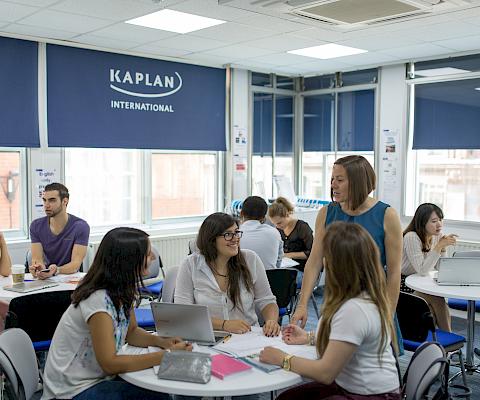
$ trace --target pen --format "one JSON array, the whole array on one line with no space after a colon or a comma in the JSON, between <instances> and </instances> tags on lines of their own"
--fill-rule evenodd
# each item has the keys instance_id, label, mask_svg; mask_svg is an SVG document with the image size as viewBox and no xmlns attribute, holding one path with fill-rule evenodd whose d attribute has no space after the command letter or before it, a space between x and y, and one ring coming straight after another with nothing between
<instances>
[{"instance_id":1,"label":"pen","mask_svg":"<svg viewBox=\"0 0 480 400\"><path fill-rule=\"evenodd\" d=\"M224 343L226 343L231 337L231 335L227 335L229 336L224 337L223 342Z\"/></svg>"}]
</instances>

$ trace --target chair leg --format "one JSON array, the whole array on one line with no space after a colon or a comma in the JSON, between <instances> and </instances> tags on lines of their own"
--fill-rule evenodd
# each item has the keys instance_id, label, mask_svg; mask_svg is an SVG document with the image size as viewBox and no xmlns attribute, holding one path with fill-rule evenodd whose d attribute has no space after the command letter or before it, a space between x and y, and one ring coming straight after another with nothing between
<instances>
[{"instance_id":1,"label":"chair leg","mask_svg":"<svg viewBox=\"0 0 480 400\"><path fill-rule=\"evenodd\" d=\"M454 352L455 353L451 353L450 358L451 359L454 354L458 355L459 359L460 369L460 371L456 373L448 379L448 383L449 385L460 375L462 375L463 384L467 387L468 387L468 385L466 377L466 372L465 365L462 352L460 348L459 350Z\"/></svg>"},{"instance_id":2,"label":"chair leg","mask_svg":"<svg viewBox=\"0 0 480 400\"><path fill-rule=\"evenodd\" d=\"M318 320L320 318L320 314L318 308L314 294L312 292L311 299L316 315Z\"/></svg>"}]
</instances>

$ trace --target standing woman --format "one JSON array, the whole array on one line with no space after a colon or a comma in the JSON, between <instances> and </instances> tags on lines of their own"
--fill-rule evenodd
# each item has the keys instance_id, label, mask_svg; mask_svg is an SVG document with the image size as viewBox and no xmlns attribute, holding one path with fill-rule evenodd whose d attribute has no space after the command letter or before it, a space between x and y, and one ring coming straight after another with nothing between
<instances>
[{"instance_id":1,"label":"standing woman","mask_svg":"<svg viewBox=\"0 0 480 400\"><path fill-rule=\"evenodd\" d=\"M446 248L456 244L456 239L457 235L451 234L446 236L442 235L443 219L444 216L442 210L434 204L430 203L424 203L419 206L416 211L412 220L403 233L403 244L402 275L402 285L406 276L416 273L422 275L426 275L436 268L440 257L446 254ZM441 330L451 331L451 320L448 305L443 297L435 296L415 291L414 293L427 301L433 311L437 325Z\"/></svg>"},{"instance_id":2,"label":"standing woman","mask_svg":"<svg viewBox=\"0 0 480 400\"><path fill-rule=\"evenodd\" d=\"M270 206L268 212L269 218L279 231L284 244L284 256L292 259L300 263L296 268L303 271L306 263L311 251L313 242L313 232L309 225L305 222L294 217L294 207L285 197L278 197Z\"/></svg>"},{"instance_id":3,"label":"standing woman","mask_svg":"<svg viewBox=\"0 0 480 400\"><path fill-rule=\"evenodd\" d=\"M323 239L324 249L326 282L322 316L319 322L318 332L307 332L296 325L288 325L283 332L283 340L288 344L306 344L315 345L319 359L313 360L290 355L274 347L266 347L260 354L260 361L278 365L289 370L316 381L295 387L282 393L277 400L306 399L400 400L399 379L391 344L395 337L392 312L386 293L386 280L380 261L378 248L366 230L357 224L348 224L344 222L335 222L328 227Z\"/></svg>"},{"instance_id":4,"label":"standing woman","mask_svg":"<svg viewBox=\"0 0 480 400\"><path fill-rule=\"evenodd\" d=\"M265 322L263 329L265 336L277 336L280 332L278 321L279 312L275 297L272 293L266 274L265 269L258 255L250 250L240 250L239 244L242 234L235 219L230 215L223 213L215 213L208 216L201 225L197 238L197 244L199 251L192 254L185 259L178 272L175 291L175 303L188 304L200 304L208 306L212 320L213 329L227 331L233 333L242 334L251 330L251 326L259 326L256 309L260 311Z\"/></svg>"},{"instance_id":5,"label":"standing woman","mask_svg":"<svg viewBox=\"0 0 480 400\"><path fill-rule=\"evenodd\" d=\"M11 260L9 254L7 245L3 234L0 230L0 275L1 275L5 277L10 275L11 271Z\"/></svg>"},{"instance_id":6,"label":"standing woman","mask_svg":"<svg viewBox=\"0 0 480 400\"><path fill-rule=\"evenodd\" d=\"M333 222L342 221L359 224L370 233L380 252L381 265L386 269L386 285L387 295L393 315L398 300L400 285L400 276L402 253L402 233L400 221L397 213L391 206L369 196L376 186L376 178L374 170L370 164L363 156L352 155L338 159L333 166L331 182L331 194L332 202L320 210L316 220L314 241L312 251L305 268L300 299L292 319L293 323L301 320L301 327L305 326L307 319L307 303L323 266L322 262L325 250L321 247L326 227Z\"/></svg>"},{"instance_id":7,"label":"standing woman","mask_svg":"<svg viewBox=\"0 0 480 400\"><path fill-rule=\"evenodd\" d=\"M102 240L92 265L72 296L72 303L61 318L53 337L46 364L44 375L44 389L42 400L52 399L99 400L135 400L168 399L168 395L143 389L115 377L116 374L146 369L161 363L164 352L160 351L141 355L119 355L118 352L125 343L138 347L156 346L166 349L191 350L191 346L177 338L162 338L147 332L137 326L133 306L143 276L147 273L149 265L154 258L147 234L141 230L130 228L115 228L107 233Z\"/></svg>"}]
</instances>

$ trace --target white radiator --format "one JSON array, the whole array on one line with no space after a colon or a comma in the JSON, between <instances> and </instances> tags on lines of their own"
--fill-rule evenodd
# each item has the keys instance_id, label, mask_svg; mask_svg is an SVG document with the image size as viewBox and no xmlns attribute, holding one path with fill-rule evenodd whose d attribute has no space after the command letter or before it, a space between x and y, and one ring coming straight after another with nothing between
<instances>
[{"instance_id":1,"label":"white radiator","mask_svg":"<svg viewBox=\"0 0 480 400\"><path fill-rule=\"evenodd\" d=\"M196 238L196 233L190 233L188 234L169 235L162 236L151 236L149 237L153 246L157 248L165 268L178 265L185 259L188 254L188 247L189 241ZM84 271L86 272L91 264L99 247L100 241L89 243L86 258L84 262Z\"/></svg>"},{"instance_id":2,"label":"white radiator","mask_svg":"<svg viewBox=\"0 0 480 400\"><path fill-rule=\"evenodd\" d=\"M452 256L454 252L465 251L480 250L480 242L464 241L458 240L456 244L451 251L449 249L448 254Z\"/></svg>"}]
</instances>

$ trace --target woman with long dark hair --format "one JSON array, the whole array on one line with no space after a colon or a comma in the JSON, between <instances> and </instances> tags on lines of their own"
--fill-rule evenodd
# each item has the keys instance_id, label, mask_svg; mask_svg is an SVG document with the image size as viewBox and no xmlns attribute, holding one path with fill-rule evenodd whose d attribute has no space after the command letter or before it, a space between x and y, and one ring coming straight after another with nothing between
<instances>
[{"instance_id":1,"label":"woman with long dark hair","mask_svg":"<svg viewBox=\"0 0 480 400\"><path fill-rule=\"evenodd\" d=\"M395 331L392 312L386 289L386 279L380 260L378 247L364 228L354 223L334 222L327 228L323 238L324 269L326 274L324 300L318 332L306 332L297 325L289 325L284 329L283 338L287 344L315 344L319 358L312 360L290 355L274 347L266 347L260 354L260 361L281 366L287 370L292 371L315 381L283 392L277 399L284 400L305 398L310 399L339 398L374 400L400 400L398 373L391 343L395 343Z\"/></svg>"},{"instance_id":2,"label":"woman with long dark hair","mask_svg":"<svg viewBox=\"0 0 480 400\"><path fill-rule=\"evenodd\" d=\"M199 250L187 257L180 267L177 278L175 293L175 303L208 305L212 320L213 328L239 334L251 331L251 326L259 324L255 309L259 309L265 322L263 329L266 336L275 336L279 334L280 328L278 321L278 307L271 291L264 267L257 254L249 250L240 250L239 243L242 234L235 219L230 215L223 213L214 213L207 217L201 225L197 238L197 246Z\"/></svg>"},{"instance_id":3,"label":"woman with long dark hair","mask_svg":"<svg viewBox=\"0 0 480 400\"><path fill-rule=\"evenodd\" d=\"M127 400L168 398L167 395L146 390L130 384L120 379L112 379L117 374L145 369L161 363L164 352L160 351L141 355L119 355L118 352L125 343L139 347L155 346L165 349L191 350L191 346L177 338L162 338L151 334L138 327L133 310L133 305L138 293L138 288L153 258L150 242L146 233L140 230L131 228L115 228L107 233L101 242L92 265L72 296L72 303L62 317L56 329L48 355L45 369L43 399L66 399Z\"/></svg>"},{"instance_id":4,"label":"woman with long dark hair","mask_svg":"<svg viewBox=\"0 0 480 400\"><path fill-rule=\"evenodd\" d=\"M444 216L442 210L434 204L430 203L424 203L418 206L413 218L403 233L402 284L406 276L416 273L421 275L425 275L436 268L440 257L446 254L446 248L456 244L457 235L453 234L447 235L442 235L443 220ZM443 297L435 296L419 292L413 292L417 295L424 298L429 304L435 316L436 322L439 328L447 331L451 331L451 320L448 305Z\"/></svg>"}]
</instances>

